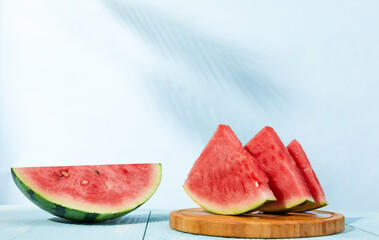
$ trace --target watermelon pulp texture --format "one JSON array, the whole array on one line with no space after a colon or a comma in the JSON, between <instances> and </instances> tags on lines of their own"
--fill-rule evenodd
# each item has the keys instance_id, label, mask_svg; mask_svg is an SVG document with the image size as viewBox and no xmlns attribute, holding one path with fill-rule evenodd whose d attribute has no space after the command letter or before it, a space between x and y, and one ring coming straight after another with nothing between
<instances>
[{"instance_id":1,"label":"watermelon pulp texture","mask_svg":"<svg viewBox=\"0 0 379 240\"><path fill-rule=\"evenodd\" d=\"M313 197L315 201L315 203L305 210L309 210L319 208L327 205L328 204L323 190L319 181L315 173L312 168L309 160L301 145L297 140L293 140L287 147L290 154L296 163L298 168L302 174Z\"/></svg>"},{"instance_id":2,"label":"watermelon pulp texture","mask_svg":"<svg viewBox=\"0 0 379 240\"><path fill-rule=\"evenodd\" d=\"M307 205L314 202L313 198L303 178L294 161L291 157L286 148L272 127L267 127L264 128L257 134L245 145L245 149L257 159L261 167L266 173L269 179L269 185L275 196L277 198L277 202L260 210L267 212L286 212L293 211L293 208L300 205ZM297 208L296 211L301 211L302 209Z\"/></svg>"},{"instance_id":3,"label":"watermelon pulp texture","mask_svg":"<svg viewBox=\"0 0 379 240\"><path fill-rule=\"evenodd\" d=\"M192 199L202 207L207 210L214 213L229 215L236 215L259 208L276 200L268 185L268 179L265 173L260 169L256 160L244 148L230 127L226 125L219 125L216 131L194 164L183 186L185 190Z\"/></svg>"},{"instance_id":4,"label":"watermelon pulp texture","mask_svg":"<svg viewBox=\"0 0 379 240\"><path fill-rule=\"evenodd\" d=\"M161 177L161 164L120 164L118 165L98 165L76 166L44 167L12 168L11 171L14 181L23 194L34 203L41 208L59 217L74 220L93 222L119 217L137 208L149 199L156 190L160 183Z\"/></svg>"}]
</instances>

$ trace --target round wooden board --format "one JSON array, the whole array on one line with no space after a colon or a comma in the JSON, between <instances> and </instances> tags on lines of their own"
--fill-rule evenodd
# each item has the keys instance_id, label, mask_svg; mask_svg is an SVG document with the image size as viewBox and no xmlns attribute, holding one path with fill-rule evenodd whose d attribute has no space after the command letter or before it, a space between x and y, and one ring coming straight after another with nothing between
<instances>
[{"instance_id":1,"label":"round wooden board","mask_svg":"<svg viewBox=\"0 0 379 240\"><path fill-rule=\"evenodd\" d=\"M187 209L177 210L170 213L170 227L176 230L189 233L214 236L245 238L287 238L302 237L323 236L338 233L343 231L345 227L343 215L339 213L315 210L303 213L273 214L261 213L257 212L249 213L237 216L231 216L212 214L200 208Z\"/></svg>"}]
</instances>

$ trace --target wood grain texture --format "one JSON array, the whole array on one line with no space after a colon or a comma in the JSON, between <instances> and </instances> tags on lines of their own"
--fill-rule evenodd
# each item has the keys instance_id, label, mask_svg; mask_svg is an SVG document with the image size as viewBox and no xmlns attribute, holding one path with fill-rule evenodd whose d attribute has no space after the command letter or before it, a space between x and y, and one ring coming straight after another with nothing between
<instances>
[{"instance_id":1,"label":"wood grain texture","mask_svg":"<svg viewBox=\"0 0 379 240\"><path fill-rule=\"evenodd\" d=\"M226 240L236 240L242 238L229 238L217 237L202 235L198 235L177 231L170 228L169 223L169 213L173 210L165 209L152 209L150 218L145 236L145 240L217 240L221 239ZM299 240L354 240L358 239L371 240L379 240L379 237L374 234L370 233L348 225L345 225L345 230L338 234L328 236L324 236L308 238L296 238ZM367 221L366 216L372 219L369 221L373 223L372 227L376 227L379 226L379 219L375 223L375 218L371 217L375 214L379 216L379 212L375 212L361 211L354 212L344 211L344 215L347 216L345 220L347 224L352 223L358 223L361 221Z\"/></svg>"},{"instance_id":2,"label":"wood grain texture","mask_svg":"<svg viewBox=\"0 0 379 240\"><path fill-rule=\"evenodd\" d=\"M170 213L170 227L176 230L189 233L205 235L227 237L263 238L293 238L330 235L341 232L345 229L344 220L344 216L338 213L315 210L305 213L292 213L280 215L256 213L251 213L238 216L232 216L218 215L207 212L200 208L193 208L174 211Z\"/></svg>"},{"instance_id":3,"label":"wood grain texture","mask_svg":"<svg viewBox=\"0 0 379 240\"><path fill-rule=\"evenodd\" d=\"M170 228L169 223L169 213L173 210L165 209L151 209L151 216L149 220L147 229L145 237L145 240L217 240L221 239L230 240L236 240L239 238L228 238L214 237L202 235L198 235L192 234L176 231Z\"/></svg>"}]
</instances>

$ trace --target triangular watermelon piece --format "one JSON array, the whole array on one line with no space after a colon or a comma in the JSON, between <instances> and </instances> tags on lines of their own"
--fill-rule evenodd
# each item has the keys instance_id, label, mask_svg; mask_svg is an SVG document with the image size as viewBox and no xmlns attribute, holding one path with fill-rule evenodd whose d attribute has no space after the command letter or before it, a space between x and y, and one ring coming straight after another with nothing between
<instances>
[{"instance_id":1,"label":"triangular watermelon piece","mask_svg":"<svg viewBox=\"0 0 379 240\"><path fill-rule=\"evenodd\" d=\"M264 128L257 134L245 145L245 149L257 159L261 167L265 172L269 179L269 185L274 194L277 199L277 202L269 206L260 209L265 212L279 212L302 211L301 206L307 205L315 202L303 178L294 161L288 152L286 148L273 128L267 126Z\"/></svg>"},{"instance_id":2,"label":"triangular watermelon piece","mask_svg":"<svg viewBox=\"0 0 379 240\"><path fill-rule=\"evenodd\" d=\"M183 186L188 195L198 204L205 209L214 213L228 215L235 215L254 210L271 203L276 200L268 185L268 179L265 173L259 167L257 162L244 148L230 127L226 125L219 125L216 131L193 166Z\"/></svg>"},{"instance_id":3,"label":"triangular watermelon piece","mask_svg":"<svg viewBox=\"0 0 379 240\"><path fill-rule=\"evenodd\" d=\"M302 174L313 197L315 201L315 203L308 206L308 208L303 210L310 210L323 207L328 204L323 190L319 181L315 173L312 168L309 160L301 145L297 140L293 140L287 147L290 154L294 160L298 168Z\"/></svg>"}]
</instances>

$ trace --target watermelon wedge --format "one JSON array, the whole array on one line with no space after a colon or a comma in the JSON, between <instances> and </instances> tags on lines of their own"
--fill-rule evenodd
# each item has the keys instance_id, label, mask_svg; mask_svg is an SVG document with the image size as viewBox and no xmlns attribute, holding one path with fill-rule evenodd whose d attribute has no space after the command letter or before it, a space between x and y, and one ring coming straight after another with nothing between
<instances>
[{"instance_id":1,"label":"watermelon wedge","mask_svg":"<svg viewBox=\"0 0 379 240\"><path fill-rule=\"evenodd\" d=\"M328 204L323 190L319 181L315 173L312 168L309 160L301 145L297 140L293 140L287 147L290 154L294 160L298 168L302 174L313 197L315 201L315 203L308 206L308 208L303 210L310 210L320 208L325 206Z\"/></svg>"},{"instance_id":2,"label":"watermelon wedge","mask_svg":"<svg viewBox=\"0 0 379 240\"><path fill-rule=\"evenodd\" d=\"M161 179L161 164L120 164L118 165L98 165L76 166L42 167L12 168L11 171L13 179L17 186L26 197L39 207L48 212L56 216L72 220L91 222L96 222L119 217L128 213L140 206L150 198L159 186Z\"/></svg>"},{"instance_id":3,"label":"watermelon wedge","mask_svg":"<svg viewBox=\"0 0 379 240\"><path fill-rule=\"evenodd\" d=\"M277 202L261 209L261 211L268 212L281 212L302 211L302 206L314 203L314 199L309 191L302 175L298 169L295 162L291 157L286 148L273 128L267 126L264 128L257 134L245 145L245 149L258 160L260 166L266 173L269 179L269 185L275 196L277 198Z\"/></svg>"},{"instance_id":4,"label":"watermelon wedge","mask_svg":"<svg viewBox=\"0 0 379 240\"><path fill-rule=\"evenodd\" d=\"M244 148L230 127L226 125L219 125L216 131L194 164L186 179L183 187L188 194L195 202L206 210L214 213L228 215L235 215L257 209L270 204L276 200L268 185L268 179L265 173L259 167L257 162Z\"/></svg>"}]
</instances>

